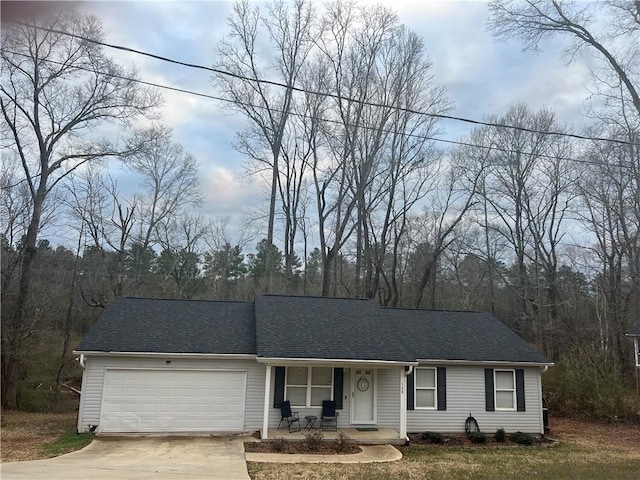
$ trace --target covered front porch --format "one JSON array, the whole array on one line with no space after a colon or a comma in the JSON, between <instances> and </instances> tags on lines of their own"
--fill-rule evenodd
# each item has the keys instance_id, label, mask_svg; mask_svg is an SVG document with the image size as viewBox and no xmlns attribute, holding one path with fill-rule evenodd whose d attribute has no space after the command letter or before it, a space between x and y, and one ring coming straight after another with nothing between
<instances>
[{"instance_id":1,"label":"covered front porch","mask_svg":"<svg viewBox=\"0 0 640 480\"><path fill-rule=\"evenodd\" d=\"M304 440L305 436L314 429L308 430L309 418L317 419L316 430L321 431L325 440L332 440L342 433L354 442L363 443L386 443L403 444L406 438L406 375L414 366L403 362L326 360L300 359L278 359L277 363L265 360L265 383L262 440L281 438L288 440ZM337 409L337 430L321 429L321 404L324 399L334 401ZM281 417L280 405L287 400L291 406L290 410L298 413L300 431L290 432L285 420L277 430ZM297 422L292 426L297 430Z\"/></svg>"},{"instance_id":2,"label":"covered front porch","mask_svg":"<svg viewBox=\"0 0 640 480\"><path fill-rule=\"evenodd\" d=\"M374 429L360 429L353 427L340 428L336 431L330 430L321 431L324 440L333 440L337 439L340 433L345 434L353 443L364 444L389 444L402 445L405 441L405 437L400 435L398 430L388 427L382 427ZM268 439L272 440L281 438L290 441L301 441L305 440L305 436L317 430L311 430L303 429L289 433L288 429L286 427L279 429L273 428L268 429Z\"/></svg>"}]
</instances>

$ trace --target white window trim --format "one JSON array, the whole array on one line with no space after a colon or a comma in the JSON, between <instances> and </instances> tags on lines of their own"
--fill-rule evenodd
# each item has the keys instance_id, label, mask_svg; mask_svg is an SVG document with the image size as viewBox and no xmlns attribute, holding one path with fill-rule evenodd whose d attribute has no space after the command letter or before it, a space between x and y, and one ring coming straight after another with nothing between
<instances>
[{"instance_id":1,"label":"white window trim","mask_svg":"<svg viewBox=\"0 0 640 480\"><path fill-rule=\"evenodd\" d=\"M414 409L419 410L437 410L438 405L437 390L438 385L437 372L437 367L415 367L414 393L413 391L414 399ZM432 370L434 373L434 387L418 387L417 380L417 370ZM422 407L418 406L417 399L417 390L433 390L434 394L434 407Z\"/></svg>"},{"instance_id":2,"label":"white window trim","mask_svg":"<svg viewBox=\"0 0 640 480\"><path fill-rule=\"evenodd\" d=\"M494 405L496 411L516 411L516 382L515 369L494 369ZM499 372L509 372L512 374L513 384L513 389L498 389L496 374ZM497 402L497 392L512 392L512 407L498 407Z\"/></svg>"},{"instance_id":3,"label":"white window trim","mask_svg":"<svg viewBox=\"0 0 640 480\"><path fill-rule=\"evenodd\" d=\"M311 405L311 396L312 388L323 388L330 389L330 398L334 399L334 368L330 367L320 367L304 366L307 370L307 381L306 385L289 384L288 380L289 366L285 370L285 400L288 400L288 388L290 387L306 388L305 405L290 404L292 407L299 408L315 408L322 407L322 405ZM330 368L331 372L331 385L312 385L312 372L313 368Z\"/></svg>"}]
</instances>

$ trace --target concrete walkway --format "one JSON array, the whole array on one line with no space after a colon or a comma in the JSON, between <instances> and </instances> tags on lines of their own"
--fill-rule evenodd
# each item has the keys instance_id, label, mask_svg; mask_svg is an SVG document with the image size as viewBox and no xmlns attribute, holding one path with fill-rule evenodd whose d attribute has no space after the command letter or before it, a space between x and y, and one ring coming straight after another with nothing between
<instances>
[{"instance_id":1,"label":"concrete walkway","mask_svg":"<svg viewBox=\"0 0 640 480\"><path fill-rule=\"evenodd\" d=\"M81 480L140 480L144 479L165 480L191 479L226 480L250 480L244 456L243 437L112 437L110 438L96 438L90 445L79 451L51 459L43 460L7 463L0 464L0 477L4 480L38 480L42 479Z\"/></svg>"},{"instance_id":2,"label":"concrete walkway","mask_svg":"<svg viewBox=\"0 0 640 480\"><path fill-rule=\"evenodd\" d=\"M267 453L255 453L247 452L245 455L247 461L255 462L276 463L361 463L390 462L402 459L402 453L390 445L370 445L368 446L360 446L362 452L356 454L336 455L287 454Z\"/></svg>"}]
</instances>

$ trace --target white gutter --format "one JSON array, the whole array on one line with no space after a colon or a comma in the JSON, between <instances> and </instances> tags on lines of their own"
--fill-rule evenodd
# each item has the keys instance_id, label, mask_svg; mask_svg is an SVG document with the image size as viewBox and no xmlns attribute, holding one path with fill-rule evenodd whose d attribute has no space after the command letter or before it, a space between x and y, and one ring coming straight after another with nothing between
<instances>
[{"instance_id":1,"label":"white gutter","mask_svg":"<svg viewBox=\"0 0 640 480\"><path fill-rule=\"evenodd\" d=\"M300 365L301 363L314 364L323 364L329 366L334 366L342 364L349 366L350 365L363 365L387 367L408 366L417 366L419 362L403 361L366 360L343 359L313 358L297 358L275 357L257 357L257 363L267 363L282 366L292 365L290 366Z\"/></svg>"},{"instance_id":2,"label":"white gutter","mask_svg":"<svg viewBox=\"0 0 640 480\"><path fill-rule=\"evenodd\" d=\"M160 357L164 358L169 357L183 358L224 359L248 359L255 360L257 355L247 354L214 354L192 353L171 353L149 352L130 352L98 351L75 351L74 349L73 354L83 356L102 356L125 357Z\"/></svg>"},{"instance_id":3,"label":"white gutter","mask_svg":"<svg viewBox=\"0 0 640 480\"><path fill-rule=\"evenodd\" d=\"M556 365L552 362L547 363L539 362L527 362L505 361L478 361L456 360L428 359L417 359L418 363L423 364L430 364L445 365L449 364L454 365L485 365L489 366L493 365L502 366L517 366L546 367Z\"/></svg>"}]
</instances>

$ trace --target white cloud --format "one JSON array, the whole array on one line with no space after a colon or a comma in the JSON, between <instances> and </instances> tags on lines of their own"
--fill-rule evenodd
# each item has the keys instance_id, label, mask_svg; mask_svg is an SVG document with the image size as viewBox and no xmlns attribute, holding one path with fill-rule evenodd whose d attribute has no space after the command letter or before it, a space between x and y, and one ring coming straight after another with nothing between
<instances>
[{"instance_id":1,"label":"white cloud","mask_svg":"<svg viewBox=\"0 0 640 480\"><path fill-rule=\"evenodd\" d=\"M218 215L226 215L237 212L239 208L251 208L256 206L261 200L258 186L254 183L252 179L245 177L237 171L219 165L215 165L208 169L203 176L202 185L205 197L205 202L208 206L207 209L210 213Z\"/></svg>"},{"instance_id":2,"label":"white cloud","mask_svg":"<svg viewBox=\"0 0 640 480\"><path fill-rule=\"evenodd\" d=\"M433 1L397 0L384 2L398 12L400 20L424 39L426 50L432 61L435 83L447 87L450 99L457 105L452 114L479 119L490 113L502 113L513 103L526 102L536 109L544 105L557 109L560 120L576 122L581 120L580 114L588 94L585 85L589 81L586 68L579 65L565 67L560 56L562 44L552 45L540 55L525 54L516 42L497 42L485 28L488 12L486 1ZM242 129L244 121L240 115L230 115L217 101L163 90L165 102L163 108L164 122L174 130L174 138L198 159L206 198L203 213L213 215L239 214L264 202L262 185L244 175L242 156L230 149L236 132ZM226 19L230 11L231 2L199 1L178 2L92 2L85 7L94 11L103 21L106 40L183 61L208 66L214 64L216 43L227 32ZM110 50L110 54L126 65L136 65L142 80L215 95L209 72L196 70L133 54ZM470 130L470 125L453 122L444 122L448 138L452 138Z\"/></svg>"}]
</instances>

